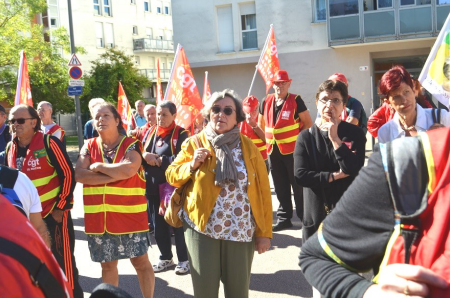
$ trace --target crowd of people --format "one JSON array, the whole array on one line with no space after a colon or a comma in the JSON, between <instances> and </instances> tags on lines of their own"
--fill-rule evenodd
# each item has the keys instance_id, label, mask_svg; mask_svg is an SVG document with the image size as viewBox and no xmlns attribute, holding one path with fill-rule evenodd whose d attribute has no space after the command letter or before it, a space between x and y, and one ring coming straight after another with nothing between
<instances>
[{"instance_id":1,"label":"crowd of people","mask_svg":"<svg viewBox=\"0 0 450 298\"><path fill-rule=\"evenodd\" d=\"M131 128L126 131L116 107L99 97L88 102L91 119L84 126L85 141L74 169L66 151L64 130L52 120L52 103L41 101L36 107L17 105L8 112L0 105L0 162L1 205L12 203L18 212L9 212L0 219L22 226L27 218L37 233L32 245L40 248L28 251L47 266L48 282L34 272L32 266L21 268L7 258L21 259L26 253L17 254L0 251L3 267L16 266L8 274L8 280L28 270L31 284L39 277L42 283L40 296L33 290L21 289L24 296L45 297L53 286L61 297L83 297L74 256L75 239L71 211L74 199L73 193L76 182L83 183L85 231L92 261L101 264L102 283L119 287L118 259L129 259L135 269L143 297L153 297L155 289L155 274L173 267L176 275L191 274L195 297L217 297L221 281L226 297L248 297L254 251L262 254L271 248L272 233L291 228L294 209L302 224L301 268L317 297L382 297L394 293L422 297L434 292L439 297L446 297L448 278L445 273L449 266L437 266L437 270L429 270L440 256L438 251L431 262L425 262L419 249L429 249L430 245L420 246L403 233L406 225L422 226L412 219L416 215L430 232L443 236L432 228L424 206L433 205L447 190L447 184L437 183L435 179L446 179L449 131L439 128L450 126L450 114L444 109L435 109L423 95L419 85L402 66L395 66L383 75L378 88L384 104L368 118L361 103L349 94L347 78L341 73L334 74L318 86L315 101L318 116L312 117L301 96L289 92L292 80L286 70L278 70L273 79L273 92L260 101L253 94L241 101L234 91L229 89L213 93L190 130L176 125L177 106L169 101L160 102L157 106L136 100ZM171 195L176 188L184 188L184 204L178 214L183 223L182 227L171 227L164 217ZM368 164L365 168L366 131L379 139L380 147L376 146ZM402 251L390 246L391 235L397 230L411 246ZM152 265L147 252L151 242L152 232L161 256ZM276 222L272 225L272 205L269 174L272 178L278 205ZM387 247L396 253L408 256L403 263L391 255L385 262ZM377 275L374 281L368 281L356 273L371 270ZM0 242L4 240L23 246L16 236L0 234ZM0 282L0 292L7 293L8 282ZM176 262L172 251L171 236L175 238ZM44 254L46 245L55 258ZM434 217L446 222L442 212ZM106 285L98 291L110 290Z\"/></svg>"}]
</instances>

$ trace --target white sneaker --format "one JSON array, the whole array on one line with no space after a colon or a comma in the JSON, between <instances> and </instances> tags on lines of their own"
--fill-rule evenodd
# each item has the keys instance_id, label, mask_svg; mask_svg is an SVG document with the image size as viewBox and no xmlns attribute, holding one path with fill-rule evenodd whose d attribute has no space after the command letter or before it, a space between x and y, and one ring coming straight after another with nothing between
<instances>
[{"instance_id":1,"label":"white sneaker","mask_svg":"<svg viewBox=\"0 0 450 298\"><path fill-rule=\"evenodd\" d=\"M190 270L189 261L185 261L183 262L179 262L175 269L175 273L178 275L183 275L187 274Z\"/></svg>"},{"instance_id":2,"label":"white sneaker","mask_svg":"<svg viewBox=\"0 0 450 298\"><path fill-rule=\"evenodd\" d=\"M159 260L158 264L154 265L153 264L153 268L154 272L159 272L163 271L168 268L176 265L175 264L173 261L173 259L170 260Z\"/></svg>"}]
</instances>

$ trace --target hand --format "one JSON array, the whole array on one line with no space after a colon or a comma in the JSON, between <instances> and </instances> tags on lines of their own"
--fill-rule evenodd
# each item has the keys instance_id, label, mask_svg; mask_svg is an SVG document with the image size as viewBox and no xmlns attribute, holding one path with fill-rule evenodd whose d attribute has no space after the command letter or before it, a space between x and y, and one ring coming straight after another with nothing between
<instances>
[{"instance_id":1,"label":"hand","mask_svg":"<svg viewBox=\"0 0 450 298\"><path fill-rule=\"evenodd\" d=\"M210 156L210 151L207 149L203 148L199 148L194 151L193 161L192 159L190 166L191 170L195 170L199 168L202 163Z\"/></svg>"},{"instance_id":2,"label":"hand","mask_svg":"<svg viewBox=\"0 0 450 298\"><path fill-rule=\"evenodd\" d=\"M322 123L319 128L322 130L324 130L328 131L328 137L329 137L331 141L341 141L337 133L337 129L340 122L341 121L337 115L335 115L336 113L333 108L333 110L331 110L331 117L326 114L323 115L323 118L327 120L327 122Z\"/></svg>"},{"instance_id":3,"label":"hand","mask_svg":"<svg viewBox=\"0 0 450 298\"><path fill-rule=\"evenodd\" d=\"M53 209L52 213L51 214L54 219L57 223L61 223L63 218L64 211L62 210L57 209Z\"/></svg>"},{"instance_id":4,"label":"hand","mask_svg":"<svg viewBox=\"0 0 450 298\"><path fill-rule=\"evenodd\" d=\"M94 163L89 166L89 170L93 171L94 172L99 172L99 171L98 167L102 164L100 162L96 162Z\"/></svg>"},{"instance_id":5,"label":"hand","mask_svg":"<svg viewBox=\"0 0 450 298\"><path fill-rule=\"evenodd\" d=\"M246 114L246 122L252 127L256 127L258 125L256 121L257 120L255 120L251 118L251 114Z\"/></svg>"},{"instance_id":6,"label":"hand","mask_svg":"<svg viewBox=\"0 0 450 298\"><path fill-rule=\"evenodd\" d=\"M341 168L339 171L340 172L335 172L330 175L329 182L330 183L334 181L348 177L349 175L343 172ZM332 175L333 177L333 178L331 177Z\"/></svg>"},{"instance_id":7,"label":"hand","mask_svg":"<svg viewBox=\"0 0 450 298\"><path fill-rule=\"evenodd\" d=\"M270 238L264 237L256 237L255 240L255 250L258 251L258 254L261 254L269 250L271 246L271 242Z\"/></svg>"},{"instance_id":8,"label":"hand","mask_svg":"<svg viewBox=\"0 0 450 298\"><path fill-rule=\"evenodd\" d=\"M419 266L404 264L394 264L386 266L380 273L380 276L377 284L370 286L364 294L363 298L376 297L381 297L392 298L396 297L403 298L406 296L417 297L427 297L430 291L429 286L441 288L447 288L448 286L447 282L441 277L429 269Z\"/></svg>"},{"instance_id":9,"label":"hand","mask_svg":"<svg viewBox=\"0 0 450 298\"><path fill-rule=\"evenodd\" d=\"M145 152L143 153L143 157L147 164L151 166L158 166L158 164L157 160L159 156L156 154Z\"/></svg>"}]
</instances>

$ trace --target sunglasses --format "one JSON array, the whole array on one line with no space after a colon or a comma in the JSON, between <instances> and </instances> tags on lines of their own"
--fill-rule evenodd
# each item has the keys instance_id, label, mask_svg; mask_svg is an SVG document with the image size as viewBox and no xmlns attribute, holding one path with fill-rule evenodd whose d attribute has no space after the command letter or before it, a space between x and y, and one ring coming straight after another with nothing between
<instances>
[{"instance_id":1,"label":"sunglasses","mask_svg":"<svg viewBox=\"0 0 450 298\"><path fill-rule=\"evenodd\" d=\"M18 124L24 124L26 120L35 119L33 118L18 118L16 119L11 119L10 118L9 123L14 124L15 124L16 120Z\"/></svg>"},{"instance_id":2,"label":"sunglasses","mask_svg":"<svg viewBox=\"0 0 450 298\"><path fill-rule=\"evenodd\" d=\"M225 115L229 116L233 113L234 109L230 107L226 107L222 109L221 107L217 106L213 106L211 109L211 111L215 114L219 114L222 110Z\"/></svg>"}]
</instances>

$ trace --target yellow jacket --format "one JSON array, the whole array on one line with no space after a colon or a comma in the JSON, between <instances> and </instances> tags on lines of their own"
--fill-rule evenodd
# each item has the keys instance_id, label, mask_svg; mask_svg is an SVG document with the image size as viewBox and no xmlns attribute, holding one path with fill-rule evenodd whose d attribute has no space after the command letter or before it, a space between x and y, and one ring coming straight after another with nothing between
<instances>
[{"instance_id":1,"label":"yellow jacket","mask_svg":"<svg viewBox=\"0 0 450 298\"><path fill-rule=\"evenodd\" d=\"M215 152L210 143L206 138L204 132L197 134L204 148L208 149L212 154L191 176L190 169L190 163L193 158L194 150L197 148L192 137L184 142L181 150L174 161L169 166L166 171L166 176L167 182L176 187L180 187L190 180L194 182L189 185L187 191L187 197L184 204L184 210L196 226L202 231L204 231L210 215L218 197L221 187L214 184L215 179L216 159ZM247 194L250 202L252 213L256 222L256 227L255 236L272 238L272 210L271 193L267 170L263 159L257 148L249 138L241 134L241 147L248 177L248 183Z\"/></svg>"}]
</instances>

